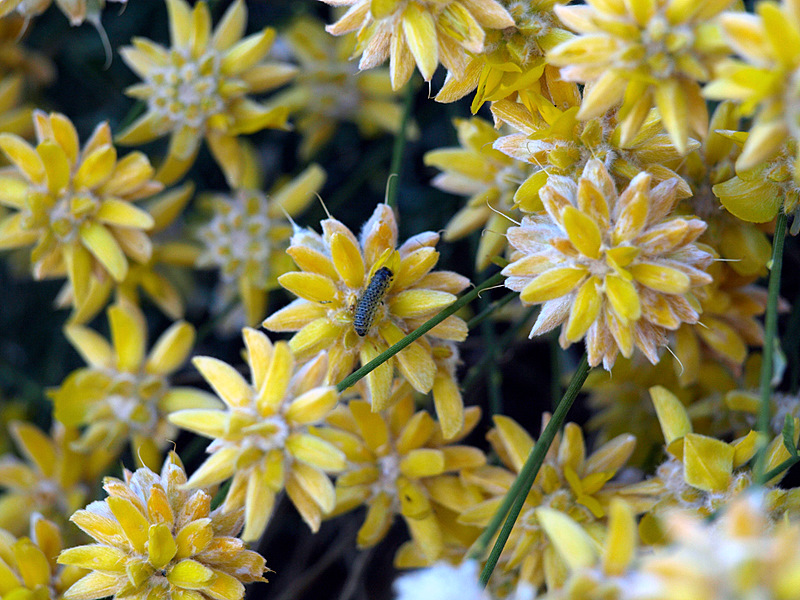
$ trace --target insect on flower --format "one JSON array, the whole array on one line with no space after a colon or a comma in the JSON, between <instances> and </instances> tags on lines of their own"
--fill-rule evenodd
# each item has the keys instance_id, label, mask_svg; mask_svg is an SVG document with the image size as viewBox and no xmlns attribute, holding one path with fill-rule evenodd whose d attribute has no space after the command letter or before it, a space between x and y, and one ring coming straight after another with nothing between
<instances>
[{"instance_id":1,"label":"insect on flower","mask_svg":"<svg viewBox=\"0 0 800 600\"><path fill-rule=\"evenodd\" d=\"M353 325L354 329L359 336L364 337L371 327L374 321L378 307L386 295L392 282L394 274L389 268L384 266L377 270L357 302L354 309L354 318Z\"/></svg>"}]
</instances>

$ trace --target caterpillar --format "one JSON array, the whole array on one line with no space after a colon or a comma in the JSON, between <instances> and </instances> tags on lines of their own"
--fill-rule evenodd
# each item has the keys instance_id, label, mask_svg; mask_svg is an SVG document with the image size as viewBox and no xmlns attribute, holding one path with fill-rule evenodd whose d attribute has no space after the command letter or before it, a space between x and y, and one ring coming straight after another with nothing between
<instances>
[{"instance_id":1,"label":"caterpillar","mask_svg":"<svg viewBox=\"0 0 800 600\"><path fill-rule=\"evenodd\" d=\"M389 268L384 266L377 270L357 301L354 310L354 317L353 326L355 331L359 336L364 337L368 332L372 325L375 318L378 307L384 298L391 284L394 273Z\"/></svg>"}]
</instances>

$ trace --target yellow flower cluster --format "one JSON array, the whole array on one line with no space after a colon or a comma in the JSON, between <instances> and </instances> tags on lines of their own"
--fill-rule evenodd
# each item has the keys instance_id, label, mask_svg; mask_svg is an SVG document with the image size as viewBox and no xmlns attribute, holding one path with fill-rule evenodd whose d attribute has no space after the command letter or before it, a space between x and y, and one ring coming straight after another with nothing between
<instances>
[{"instance_id":1,"label":"yellow flower cluster","mask_svg":"<svg viewBox=\"0 0 800 600\"><path fill-rule=\"evenodd\" d=\"M647 173L638 174L620 195L609 173L599 160L591 160L577 182L567 177L551 176L539 193L547 214L525 217L520 227L511 228L508 233L509 244L515 249L513 262L504 269L507 287L519 292L522 302L532 304L545 303L530 336L547 332L565 322L559 340L563 348L585 337L590 366L602 363L609 370L619 352L629 359L636 345L654 365L658 360L658 347L666 344L666 330L675 330L683 322L696 323L700 316L690 290L711 283L711 277L703 270L711 261L711 255L693 243L705 229L705 223L697 218L668 217L675 203L678 180L670 179L651 188L651 176Z\"/></svg>"},{"instance_id":2,"label":"yellow flower cluster","mask_svg":"<svg viewBox=\"0 0 800 600\"><path fill-rule=\"evenodd\" d=\"M448 577L465 579L463 599L634 600L800 597L797 552L800 491L785 474L800 460L800 396L777 391L786 372L797 388L797 313L779 339L777 313L790 309L779 288L785 231L800 232L800 0L761 0L751 15L731 0L591 0L571 6L561 0L330 0L329 26L310 16L317 0L305 1L282 33L262 23L249 35L247 3L167 0L168 44L137 36L121 44L121 59L139 80L123 92L136 103L127 117L89 123L25 104L55 76L50 63L21 44L22 22L42 14L52 0L0 0L0 231L0 250L14 251L0 270L3 283L28 259L34 279L66 278L55 304L73 313L56 326L86 365L75 369L75 356L41 371L65 376L49 391L17 368L16 344L0 334L0 382L27 403L52 400L52 428L11 418L28 412L0 407L11 440L0 457L0 599L5 600L242 600L249 583L265 582L266 560L247 545L262 539L283 493L313 534L327 521L360 509L355 544L365 550L402 530L393 561L398 569L438 566L397 586L401 596L442 600ZM541 386L519 387L500 373L522 327L521 306L539 307L528 338L552 333L552 355L581 341L586 351L560 405L544 413ZM393 180L368 217L355 195L380 167L369 153L386 139L343 153L343 140L395 134L391 170L400 170L406 141L423 138L416 155L432 177L426 200L446 192L466 199L458 211L430 206ZM461 252L438 246L471 236L475 271L500 270L470 292L471 279L440 265ZM105 0L55 0L72 24L99 23ZM428 97L444 104L466 98L473 115L483 107L494 122L430 102L433 118L419 108L415 71L431 86ZM460 378L461 359L476 366L463 381L475 382L488 371L489 418ZM332 197L318 228L303 213L328 183ZM467 304L493 286L505 293L473 319ZM566 418L585 379L587 420ZM491 313L506 303L512 324L500 339ZM485 589L475 581L480 564L497 571ZM550 391L558 395L563 369L555 359ZM526 386L548 368L523 365ZM141 467L113 477L118 461ZM233 324L244 346L223 339ZM537 439L524 427L542 419ZM477 322L483 336L464 342ZM94 541L77 539L69 521ZM49 426L47 410L31 419ZM143 147L123 155L117 145ZM283 159L300 161L279 173Z\"/></svg>"},{"instance_id":3,"label":"yellow flower cluster","mask_svg":"<svg viewBox=\"0 0 800 600\"><path fill-rule=\"evenodd\" d=\"M180 459L172 451L158 474L145 467L133 472L125 471L123 480L107 477L102 485L108 496L104 501L95 501L73 515L71 520L97 543L64 549L57 557L61 564L90 570L63 593L64 600L89 600L107 597L121 598L132 595L168 598L180 595L204 600L241 600L244 595L244 583L264 581L265 561L259 554L247 549L241 540L233 536L241 529L242 511L224 513L219 510L210 510L211 495L205 490L186 489L187 477Z\"/></svg>"},{"instance_id":4,"label":"yellow flower cluster","mask_svg":"<svg viewBox=\"0 0 800 600\"><path fill-rule=\"evenodd\" d=\"M433 232L423 232L411 238L398 247L398 227L392 208L385 204L379 204L357 238L343 223L331 217L322 222L322 236L311 230L298 230L293 236L287 252L302 270L285 274L278 278L280 285L300 298L264 320L264 327L273 331L297 331L289 343L291 348L300 361L308 360L322 350L327 350L329 358L327 376L329 383L337 383L352 371L357 361L366 364L456 299L455 295L467 287L469 280L453 272L433 270L440 255L434 248L440 236ZM453 315L366 376L369 397L374 411L389 406L395 366L416 391L427 394L433 388L438 370L432 346L435 340L463 341L467 335L466 323L459 317ZM450 406L440 418L447 423L445 434L450 438L461 428L461 406ZM374 288L376 278L389 277L380 295L368 306L364 298Z\"/></svg>"}]
</instances>

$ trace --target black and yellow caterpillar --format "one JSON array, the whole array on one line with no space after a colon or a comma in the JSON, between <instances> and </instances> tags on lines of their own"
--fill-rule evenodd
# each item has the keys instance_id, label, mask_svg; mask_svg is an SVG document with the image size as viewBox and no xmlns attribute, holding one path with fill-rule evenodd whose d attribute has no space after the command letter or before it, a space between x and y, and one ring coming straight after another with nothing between
<instances>
[{"instance_id":1,"label":"black and yellow caterpillar","mask_svg":"<svg viewBox=\"0 0 800 600\"><path fill-rule=\"evenodd\" d=\"M389 268L384 266L377 270L357 301L354 310L354 315L353 326L356 333L362 337L367 334L373 323L379 306L388 291L393 279L393 273Z\"/></svg>"}]
</instances>

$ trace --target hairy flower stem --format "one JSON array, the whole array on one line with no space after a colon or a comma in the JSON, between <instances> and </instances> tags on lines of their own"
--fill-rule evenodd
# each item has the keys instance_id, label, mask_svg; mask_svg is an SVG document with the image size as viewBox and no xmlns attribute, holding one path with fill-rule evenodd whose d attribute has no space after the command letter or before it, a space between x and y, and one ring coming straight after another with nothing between
<instances>
[{"instance_id":1,"label":"hairy flower stem","mask_svg":"<svg viewBox=\"0 0 800 600\"><path fill-rule=\"evenodd\" d=\"M407 139L407 131L408 125L412 111L416 88L413 81L409 81L405 87L405 97L402 118L400 126L395 138L394 142L390 167L390 173L387 185L386 198L385 203L394 209L397 205L397 199L403 156Z\"/></svg>"},{"instance_id":2,"label":"hairy flower stem","mask_svg":"<svg viewBox=\"0 0 800 600\"><path fill-rule=\"evenodd\" d=\"M760 405L757 420L757 429L760 434L761 439L755 465L756 482L760 484L765 483L766 451L769 438L770 412L770 404L772 389L774 354L777 337L778 304L783 253L787 222L787 216L782 209L778 214L773 239L773 249L768 287L768 294L765 318L765 333L759 386L760 396Z\"/></svg>"},{"instance_id":3,"label":"hairy flower stem","mask_svg":"<svg viewBox=\"0 0 800 600\"><path fill-rule=\"evenodd\" d=\"M502 528L493 546L480 577L481 583L486 586L536 477L547 453L556 435L563 425L568 412L581 389L590 371L587 355L584 353L580 363L572 377L568 387L541 435L532 449L526 461L504 499L501 505L469 552L469 557L478 559L483 556L488 545L502 523Z\"/></svg>"},{"instance_id":4,"label":"hairy flower stem","mask_svg":"<svg viewBox=\"0 0 800 600\"><path fill-rule=\"evenodd\" d=\"M477 286L472 290L459 298L452 304L444 309L425 323L410 333L369 362L345 378L336 386L337 392L341 393L386 361L424 335L437 325L475 299L483 290L496 285L503 281L504 277L501 273L497 273Z\"/></svg>"}]
</instances>

